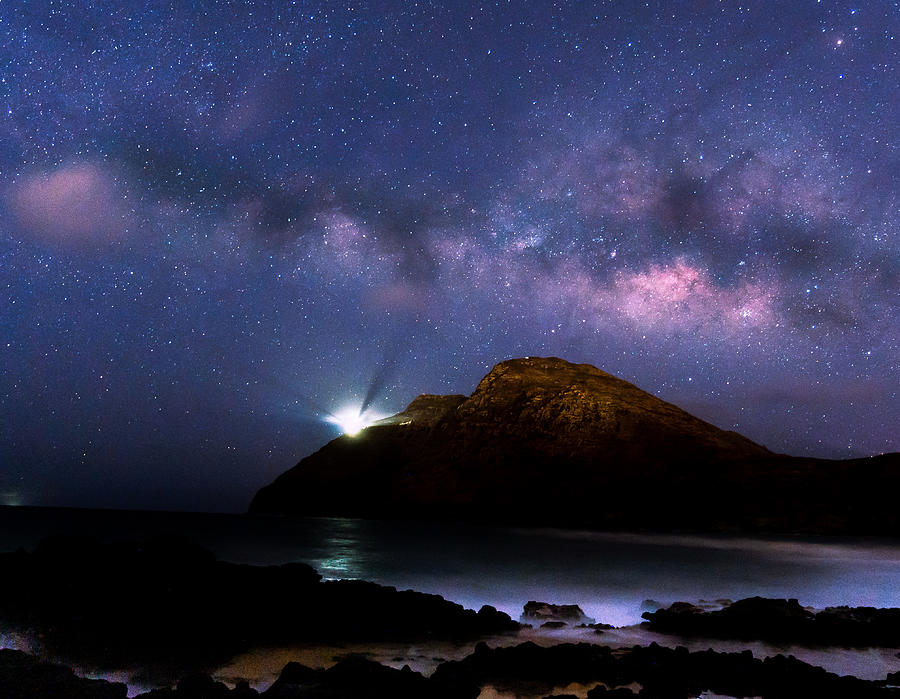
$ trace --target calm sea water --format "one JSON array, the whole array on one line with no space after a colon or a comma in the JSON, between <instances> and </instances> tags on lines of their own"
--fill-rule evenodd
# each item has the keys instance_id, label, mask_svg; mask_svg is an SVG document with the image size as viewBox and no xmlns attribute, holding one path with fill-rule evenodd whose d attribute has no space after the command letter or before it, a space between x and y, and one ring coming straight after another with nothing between
<instances>
[{"instance_id":1,"label":"calm sea water","mask_svg":"<svg viewBox=\"0 0 900 699\"><path fill-rule=\"evenodd\" d=\"M160 533L176 533L188 536L214 551L220 559L251 564L278 564L291 561L307 562L328 578L357 578L439 594L473 609L489 603L517 618L527 600L577 604L597 620L617 626L638 623L645 599L662 603L762 596L800 599L801 604L819 607L842 604L900 608L900 544L885 541L768 539L632 534L609 534L581 531L503 528L456 524L433 524L322 518L310 519L257 518L238 515L32 508L0 508L0 550L33 547L41 538L54 533L88 534L107 539L145 537Z\"/></svg>"},{"instance_id":2,"label":"calm sea water","mask_svg":"<svg viewBox=\"0 0 900 699\"><path fill-rule=\"evenodd\" d=\"M737 599L754 595L798 599L800 603L818 608L835 605L900 607L900 545L889 541L769 539L609 533L320 518L298 520L231 515L0 507L0 550L33 547L43 536L59 533L94 535L104 539L138 538L163 533L185 534L215 552L220 559L251 564L277 564L292 561L307 562L328 578L358 578L438 594L472 609L488 603L518 618L526 601L535 600L578 605L597 621L622 626L637 624L647 606L678 601ZM824 653L811 659L834 670L876 678L900 665L892 650ZM612 633L608 641L641 642L644 631L636 629Z\"/></svg>"}]
</instances>

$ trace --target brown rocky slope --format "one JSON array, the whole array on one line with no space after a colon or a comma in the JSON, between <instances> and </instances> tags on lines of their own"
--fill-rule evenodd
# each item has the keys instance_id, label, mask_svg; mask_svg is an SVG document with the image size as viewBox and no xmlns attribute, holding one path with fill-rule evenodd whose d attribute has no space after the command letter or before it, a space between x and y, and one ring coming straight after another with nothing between
<instances>
[{"instance_id":1,"label":"brown rocky slope","mask_svg":"<svg viewBox=\"0 0 900 699\"><path fill-rule=\"evenodd\" d=\"M900 531L900 519L889 495L900 482L900 454L845 461L819 460L778 455L736 433L720 429L593 366L551 358L525 358L501 362L482 380L471 397L420 395L402 412L368 428L358 435L337 438L256 493L250 508L251 513L389 518L455 519L519 524L590 527L897 535Z\"/></svg>"}]
</instances>

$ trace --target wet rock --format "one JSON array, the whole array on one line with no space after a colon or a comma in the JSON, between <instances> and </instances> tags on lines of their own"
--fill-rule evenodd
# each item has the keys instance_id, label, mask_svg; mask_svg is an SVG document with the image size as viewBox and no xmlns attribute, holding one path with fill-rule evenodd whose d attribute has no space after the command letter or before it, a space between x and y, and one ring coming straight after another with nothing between
<instances>
[{"instance_id":1,"label":"wet rock","mask_svg":"<svg viewBox=\"0 0 900 699\"><path fill-rule=\"evenodd\" d=\"M479 643L475 648L474 653L459 661L450 661L439 666L432 675L432 681L440 682L452 679L478 685L528 682L536 683L547 690L573 682L588 681L602 678L594 676L602 667L613 667L612 651L608 648L585 643L556 645L545 648L529 642L512 647L489 648L485 643Z\"/></svg>"},{"instance_id":2,"label":"wet rock","mask_svg":"<svg viewBox=\"0 0 900 699\"><path fill-rule=\"evenodd\" d=\"M613 689L609 689L604 685L600 685L590 690L589 690L586 696L587 699L631 699L636 696L630 688L621 687Z\"/></svg>"},{"instance_id":3,"label":"wet rock","mask_svg":"<svg viewBox=\"0 0 900 699\"><path fill-rule=\"evenodd\" d=\"M506 613L498 611L496 608L490 605L483 605L477 612L479 622L485 630L485 633L492 633L486 630L492 628L494 633L499 632L512 632L516 631L520 628L520 624L511 619Z\"/></svg>"},{"instance_id":4,"label":"wet rock","mask_svg":"<svg viewBox=\"0 0 900 699\"><path fill-rule=\"evenodd\" d=\"M255 689L251 688L249 682L245 680L238 681L229 699L253 699L260 694Z\"/></svg>"},{"instance_id":5,"label":"wet rock","mask_svg":"<svg viewBox=\"0 0 900 699\"><path fill-rule=\"evenodd\" d=\"M259 696L258 692L250 687L246 681L238 682L234 689L229 689L224 683L215 681L207 675L195 673L184 677L179 681L174 689L170 688L157 689L137 696L136 699L254 699Z\"/></svg>"},{"instance_id":6,"label":"wet rock","mask_svg":"<svg viewBox=\"0 0 900 699\"><path fill-rule=\"evenodd\" d=\"M4 699L29 699L57 697L69 699L124 699L127 695L127 687L123 684L77 677L71 669L59 664L45 662L34 656L23 652L10 649L0 649L0 696Z\"/></svg>"},{"instance_id":7,"label":"wet rock","mask_svg":"<svg viewBox=\"0 0 900 699\"><path fill-rule=\"evenodd\" d=\"M465 639L518 630L521 626L504 613L486 605L477 612L469 610L438 595L415 592L410 590L402 591L368 582L343 580L322 583L317 603L332 611L331 624L324 623L317 631L320 638L327 635L345 641L349 635L359 635L359 629L365 629L365 636L375 639L414 638L434 638ZM360 619L366 620L364 626L359 623Z\"/></svg>"},{"instance_id":8,"label":"wet rock","mask_svg":"<svg viewBox=\"0 0 900 699\"><path fill-rule=\"evenodd\" d=\"M887 674L886 680L885 680L887 684L896 686L900 686L900 671L896 672Z\"/></svg>"},{"instance_id":9,"label":"wet rock","mask_svg":"<svg viewBox=\"0 0 900 699\"><path fill-rule=\"evenodd\" d=\"M313 670L295 663L285 667L277 681L262 695L263 699L419 699L426 697L437 699L475 699L480 691L474 686L464 687L457 683L440 685L405 666L399 671L358 655L349 655L327 670Z\"/></svg>"},{"instance_id":10,"label":"wet rock","mask_svg":"<svg viewBox=\"0 0 900 699\"><path fill-rule=\"evenodd\" d=\"M295 661L291 661L282 670L277 681L290 684L305 684L317 680L321 672Z\"/></svg>"},{"instance_id":11,"label":"wet rock","mask_svg":"<svg viewBox=\"0 0 900 699\"><path fill-rule=\"evenodd\" d=\"M841 606L826 608L815 615L816 634L823 638L840 639L840 643L857 646L876 645L890 647L900 645L900 609L893 608L881 609L870 607L852 607Z\"/></svg>"},{"instance_id":12,"label":"wet rock","mask_svg":"<svg viewBox=\"0 0 900 699\"><path fill-rule=\"evenodd\" d=\"M214 680L209 676L201 674L193 674L185 677L178 682L176 689L179 696L190 697L211 697L227 697L229 690L225 684Z\"/></svg>"},{"instance_id":13,"label":"wet rock","mask_svg":"<svg viewBox=\"0 0 900 699\"><path fill-rule=\"evenodd\" d=\"M483 644L477 646L474 653L460 661L448 662L438 667L431 679L437 682L452 679L482 686L488 684L516 694L539 693L542 685L548 690L572 682L601 682L608 686L619 687L636 683L642 687L639 696L672 699L687 699L708 692L737 697L752 696L777 699L789 697L845 698L900 697L900 690L885 687L883 682L869 682L850 676L839 676L791 657L778 656L761 660L755 659L749 651L738 653L719 653L714 651L690 652L682 647L671 649L654 645L614 651L608 648L586 644L565 644L544 648L530 642L510 648L490 648ZM597 688L590 697L631 696L626 690L612 692Z\"/></svg>"},{"instance_id":14,"label":"wet rock","mask_svg":"<svg viewBox=\"0 0 900 699\"><path fill-rule=\"evenodd\" d=\"M400 670L383 666L376 662L360 657L347 657L331 668L325 671L321 688L326 691L319 696L350 697L393 697L397 699L418 699L426 694L428 682L421 674L414 672L407 666ZM304 696L310 695L317 696L313 693L308 692Z\"/></svg>"},{"instance_id":15,"label":"wet rock","mask_svg":"<svg viewBox=\"0 0 900 699\"><path fill-rule=\"evenodd\" d=\"M530 601L524 605L523 613L520 619L525 623L536 623L542 625L546 622L562 622L568 624L593 624L595 620L586 616L578 605L557 605L544 602Z\"/></svg>"},{"instance_id":16,"label":"wet rock","mask_svg":"<svg viewBox=\"0 0 900 699\"><path fill-rule=\"evenodd\" d=\"M685 635L735 639L752 639L793 642L810 645L882 646L888 647L900 645L900 609L878 609L867 607L830 607L818 612L801 606L796 599L783 600L754 597L733 602L720 610L709 610L684 602L676 603L667 608L641 614L652 630Z\"/></svg>"},{"instance_id":17,"label":"wet rock","mask_svg":"<svg viewBox=\"0 0 900 699\"><path fill-rule=\"evenodd\" d=\"M291 661L284 667L276 680L268 690L261 695L267 699L292 699L300 696L304 688L315 685L321 681L325 671L311 668L300 663Z\"/></svg>"}]
</instances>

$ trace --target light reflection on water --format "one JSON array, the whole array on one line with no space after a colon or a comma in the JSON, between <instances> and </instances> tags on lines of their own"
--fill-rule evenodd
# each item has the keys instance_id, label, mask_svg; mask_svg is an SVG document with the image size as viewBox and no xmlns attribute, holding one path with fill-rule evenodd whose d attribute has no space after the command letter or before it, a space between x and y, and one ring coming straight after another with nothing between
<instances>
[{"instance_id":1,"label":"light reflection on water","mask_svg":"<svg viewBox=\"0 0 900 699\"><path fill-rule=\"evenodd\" d=\"M318 546L314 552L305 558L305 562L312 566L326 579L337 579L360 578L360 571L368 570L377 566L377 556L374 552L365 550L361 544L361 536L362 520L346 519L322 520Z\"/></svg>"}]
</instances>

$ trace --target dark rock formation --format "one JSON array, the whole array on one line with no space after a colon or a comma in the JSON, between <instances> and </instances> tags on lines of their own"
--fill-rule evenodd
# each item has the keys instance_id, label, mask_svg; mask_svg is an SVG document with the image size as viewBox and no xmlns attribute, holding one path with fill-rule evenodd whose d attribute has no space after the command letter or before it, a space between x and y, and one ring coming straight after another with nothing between
<instances>
[{"instance_id":1,"label":"dark rock formation","mask_svg":"<svg viewBox=\"0 0 900 699\"><path fill-rule=\"evenodd\" d=\"M44 662L32 655L9 649L0 649L0 697L7 699L36 699L55 697L70 699L124 699L127 695L127 687L123 684L77 677L70 668L57 664Z\"/></svg>"},{"instance_id":2,"label":"dark rock formation","mask_svg":"<svg viewBox=\"0 0 900 699\"><path fill-rule=\"evenodd\" d=\"M569 625L565 622L561 621L547 621L540 624L541 628L553 630L567 627Z\"/></svg>"},{"instance_id":3,"label":"dark rock formation","mask_svg":"<svg viewBox=\"0 0 900 699\"><path fill-rule=\"evenodd\" d=\"M314 671L304 668L302 674L294 667L290 673L283 672L271 688L262 695L266 699L340 699L354 697L361 699L387 697L399 699L417 699L433 695L428 692L429 682L421 674L411 671L408 666L397 670L358 656L352 656L342 660L327 670Z\"/></svg>"},{"instance_id":4,"label":"dark rock formation","mask_svg":"<svg viewBox=\"0 0 900 699\"><path fill-rule=\"evenodd\" d=\"M892 673L889 673L886 678L886 684L894 686L900 686L900 671Z\"/></svg>"},{"instance_id":5,"label":"dark rock formation","mask_svg":"<svg viewBox=\"0 0 900 699\"><path fill-rule=\"evenodd\" d=\"M613 689L610 689L604 685L600 685L588 691L587 695L587 699L632 699L635 695L631 689L622 687Z\"/></svg>"},{"instance_id":6,"label":"dark rock formation","mask_svg":"<svg viewBox=\"0 0 900 699\"><path fill-rule=\"evenodd\" d=\"M784 600L753 597L732 603L720 610L708 611L686 602L678 602L665 609L643 613L642 618L649 620L649 629L687 636L736 639L753 639L823 646L829 645L866 647L873 646L900 647L900 609L877 609L869 607L830 607L817 612L801 606L796 599Z\"/></svg>"},{"instance_id":7,"label":"dark rock formation","mask_svg":"<svg viewBox=\"0 0 900 699\"><path fill-rule=\"evenodd\" d=\"M173 688L159 689L140 695L140 699L405 699L475 699L487 683L517 695L541 695L574 682L603 684L588 690L588 699L627 699L635 694L623 685L640 685L639 698L689 699L707 691L728 696L779 699L788 697L847 698L859 699L900 697L900 689L889 686L896 677L890 675L886 681L864 681L851 676L838 676L787 655L758 660L749 653L690 652L684 648L667 649L656 645L615 650L585 643L540 647L532 643L493 649L480 642L472 654L461 660L442 663L428 679L404 666L400 671L358 656L348 656L327 670L310 668L295 662L286 665L276 682L261 695L242 682L232 689L204 675L187 675ZM63 697L70 699L125 699L125 685L78 678L66 667L43 663L33 657L16 651L0 650L0 695L7 699ZM557 699L570 695L553 695Z\"/></svg>"},{"instance_id":8,"label":"dark rock formation","mask_svg":"<svg viewBox=\"0 0 900 699\"><path fill-rule=\"evenodd\" d=\"M239 682L235 688L230 689L223 683L214 681L211 677L201 674L193 674L183 677L174 689L158 689L139 695L139 699L254 699L259 696L259 692L249 687L248 682Z\"/></svg>"},{"instance_id":9,"label":"dark rock formation","mask_svg":"<svg viewBox=\"0 0 900 699\"><path fill-rule=\"evenodd\" d=\"M736 433L722 430L613 376L586 364L576 365L554 358L527 358L501 362L481 381L472 396L420 396L403 412L355 435L336 439L258 492L251 505L251 513L433 519L443 518L607 528L635 528L900 534L900 514L890 495L900 483L900 454L842 462L778 456Z\"/></svg>"},{"instance_id":10,"label":"dark rock formation","mask_svg":"<svg viewBox=\"0 0 900 699\"><path fill-rule=\"evenodd\" d=\"M6 626L41 634L44 645L62 657L120 667L132 663L173 663L184 671L204 669L249 647L307 640L471 639L520 628L505 614L487 606L475 613L438 596L385 587L363 581L323 581L311 567L300 563L262 567L219 562L206 550L176 538L106 544L91 539L59 537L43 541L32 554L21 551L0 555L0 621Z\"/></svg>"},{"instance_id":11,"label":"dark rock formation","mask_svg":"<svg viewBox=\"0 0 900 699\"><path fill-rule=\"evenodd\" d=\"M313 670L293 662L285 667L277 681L261 696L265 699L420 699L475 699L481 690L474 684L463 686L456 682L435 682L413 671L407 666L397 670L358 656L349 656L327 670Z\"/></svg>"},{"instance_id":12,"label":"dark rock formation","mask_svg":"<svg viewBox=\"0 0 900 699\"><path fill-rule=\"evenodd\" d=\"M640 697L664 697L668 699L689 699L707 691L734 697L752 696L775 699L790 697L844 698L900 697L900 690L887 687L885 682L866 681L850 676L839 676L791 657L777 656L763 660L755 659L749 651L738 653L719 653L712 650L692 653L682 647L674 649L663 648L655 644L618 651L588 644L565 644L543 648L530 642L513 647L491 649L481 643L473 654L459 661L447 662L438 667L430 679L436 685L451 681L463 685L491 685L518 694L532 694L577 682L603 682L607 687L591 689L588 697L628 697L631 693L618 687L635 683L641 685Z\"/></svg>"},{"instance_id":13,"label":"dark rock formation","mask_svg":"<svg viewBox=\"0 0 900 699\"><path fill-rule=\"evenodd\" d=\"M576 682L604 681L604 677L616 676L618 661L610 648L586 643L554 645L544 648L530 641L513 647L490 648L484 643L477 644L472 654L460 661L449 661L440 665L430 677L435 683L452 682L463 685L472 684L480 687L490 683L499 687L514 686L518 688L527 687L533 693Z\"/></svg>"},{"instance_id":14,"label":"dark rock formation","mask_svg":"<svg viewBox=\"0 0 900 699\"><path fill-rule=\"evenodd\" d=\"M320 680L323 671L310 668L298 662L289 662L282 670L279 677L269 690L270 696L273 694L277 696L278 692L286 688L300 687L312 684Z\"/></svg>"},{"instance_id":15,"label":"dark rock formation","mask_svg":"<svg viewBox=\"0 0 900 699\"><path fill-rule=\"evenodd\" d=\"M587 625L596 623L594 619L586 616L578 605L556 605L544 602L530 601L525 604L520 620L524 623L545 625L552 622L560 623L564 625L576 625L580 624Z\"/></svg>"}]
</instances>

